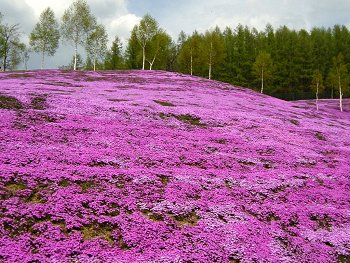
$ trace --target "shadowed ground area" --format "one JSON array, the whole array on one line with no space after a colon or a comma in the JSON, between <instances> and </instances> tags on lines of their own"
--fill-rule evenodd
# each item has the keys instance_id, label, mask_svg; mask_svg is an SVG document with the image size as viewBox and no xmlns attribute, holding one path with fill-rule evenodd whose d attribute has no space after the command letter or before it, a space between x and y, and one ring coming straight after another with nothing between
<instances>
[{"instance_id":1,"label":"shadowed ground area","mask_svg":"<svg viewBox=\"0 0 350 263\"><path fill-rule=\"evenodd\" d=\"M156 71L128 71L76 72L49 70L0 74L0 262L350 262L350 100L345 100L344 113L339 112L337 100L321 100L318 112L313 101L285 102L244 88L181 74Z\"/></svg>"}]
</instances>

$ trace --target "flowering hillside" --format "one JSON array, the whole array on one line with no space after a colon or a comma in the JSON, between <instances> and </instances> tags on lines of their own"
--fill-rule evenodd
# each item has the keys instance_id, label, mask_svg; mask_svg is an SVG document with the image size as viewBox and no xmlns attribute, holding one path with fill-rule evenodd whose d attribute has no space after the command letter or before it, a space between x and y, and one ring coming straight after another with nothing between
<instances>
[{"instance_id":1,"label":"flowering hillside","mask_svg":"<svg viewBox=\"0 0 350 263\"><path fill-rule=\"evenodd\" d=\"M0 262L260 262L350 262L350 101L345 101L344 112L340 114L336 101L320 101L320 112L316 112L314 102L286 102L245 89L218 82L172 73L152 71L71 72L50 70L10 73L1 73L0 81Z\"/></svg>"}]
</instances>

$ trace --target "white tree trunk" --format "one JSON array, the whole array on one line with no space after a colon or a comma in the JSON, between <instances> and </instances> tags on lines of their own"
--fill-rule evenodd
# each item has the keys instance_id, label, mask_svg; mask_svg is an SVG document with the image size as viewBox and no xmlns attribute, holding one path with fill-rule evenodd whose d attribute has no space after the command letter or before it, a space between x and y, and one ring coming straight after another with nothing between
<instances>
[{"instance_id":1,"label":"white tree trunk","mask_svg":"<svg viewBox=\"0 0 350 263\"><path fill-rule=\"evenodd\" d=\"M3 66L2 71L5 72L6 68L6 58L4 55L3 62Z\"/></svg>"},{"instance_id":2,"label":"white tree trunk","mask_svg":"<svg viewBox=\"0 0 350 263\"><path fill-rule=\"evenodd\" d=\"M5 39L5 41L3 49L4 54L3 55L3 71L5 72L7 68L7 61L8 45L8 39Z\"/></svg>"},{"instance_id":3,"label":"white tree trunk","mask_svg":"<svg viewBox=\"0 0 350 263\"><path fill-rule=\"evenodd\" d=\"M193 74L193 53L191 49L190 65L190 73L192 77Z\"/></svg>"},{"instance_id":4,"label":"white tree trunk","mask_svg":"<svg viewBox=\"0 0 350 263\"><path fill-rule=\"evenodd\" d=\"M342 98L343 96L342 91L340 94L340 109L342 113L343 111Z\"/></svg>"},{"instance_id":5,"label":"white tree trunk","mask_svg":"<svg viewBox=\"0 0 350 263\"><path fill-rule=\"evenodd\" d=\"M209 67L209 79L211 79L212 70L212 66L210 62Z\"/></svg>"},{"instance_id":6,"label":"white tree trunk","mask_svg":"<svg viewBox=\"0 0 350 263\"><path fill-rule=\"evenodd\" d=\"M94 58L93 62L93 66L95 72L96 70L96 58Z\"/></svg>"},{"instance_id":7,"label":"white tree trunk","mask_svg":"<svg viewBox=\"0 0 350 263\"><path fill-rule=\"evenodd\" d=\"M339 97L339 103L341 113L343 111L342 102L342 98L343 94L342 93L341 80L340 73L338 76L339 92L340 96Z\"/></svg>"},{"instance_id":8,"label":"white tree trunk","mask_svg":"<svg viewBox=\"0 0 350 263\"><path fill-rule=\"evenodd\" d=\"M77 68L77 41L75 44L74 59L74 68L72 69L76 70Z\"/></svg>"},{"instance_id":9,"label":"white tree trunk","mask_svg":"<svg viewBox=\"0 0 350 263\"><path fill-rule=\"evenodd\" d=\"M152 60L153 61L147 60L147 62L148 62L150 66L149 65L149 70L152 70L152 68L154 64L156 57L157 54L155 54L155 55Z\"/></svg>"},{"instance_id":10,"label":"white tree trunk","mask_svg":"<svg viewBox=\"0 0 350 263\"><path fill-rule=\"evenodd\" d=\"M340 94L339 99L339 103L341 113L343 111L342 102L342 97L343 97L341 84L341 80L340 73L338 77L339 91L339 96Z\"/></svg>"},{"instance_id":11,"label":"white tree trunk","mask_svg":"<svg viewBox=\"0 0 350 263\"><path fill-rule=\"evenodd\" d=\"M212 54L213 44L211 41L210 45L210 49L209 60L209 79L211 79L212 71Z\"/></svg>"},{"instance_id":12,"label":"white tree trunk","mask_svg":"<svg viewBox=\"0 0 350 263\"><path fill-rule=\"evenodd\" d=\"M145 62L146 58L145 53L145 47L144 45L142 49L143 55L143 63L142 70L145 70Z\"/></svg>"},{"instance_id":13,"label":"white tree trunk","mask_svg":"<svg viewBox=\"0 0 350 263\"><path fill-rule=\"evenodd\" d=\"M319 97L318 99L319 87L319 83L317 80L316 93L316 107L318 112L319 108L318 101Z\"/></svg>"},{"instance_id":14,"label":"white tree trunk","mask_svg":"<svg viewBox=\"0 0 350 263\"><path fill-rule=\"evenodd\" d=\"M44 51L42 51L41 64L41 70L45 69L44 68Z\"/></svg>"},{"instance_id":15,"label":"white tree trunk","mask_svg":"<svg viewBox=\"0 0 350 263\"><path fill-rule=\"evenodd\" d=\"M263 93L264 87L264 69L262 66L261 75L261 95Z\"/></svg>"}]
</instances>

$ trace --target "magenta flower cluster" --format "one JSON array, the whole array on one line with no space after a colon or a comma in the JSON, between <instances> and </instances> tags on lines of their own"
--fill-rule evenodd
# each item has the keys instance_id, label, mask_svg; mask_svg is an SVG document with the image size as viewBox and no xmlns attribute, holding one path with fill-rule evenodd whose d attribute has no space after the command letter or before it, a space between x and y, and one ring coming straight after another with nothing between
<instances>
[{"instance_id":1,"label":"magenta flower cluster","mask_svg":"<svg viewBox=\"0 0 350 263\"><path fill-rule=\"evenodd\" d=\"M338 111L336 100L320 100L320 111L316 111L314 101L286 102L243 88L180 74L155 71L130 71L76 72L49 70L0 74L0 262L240 262L350 262L350 101L345 101L344 113Z\"/></svg>"}]
</instances>

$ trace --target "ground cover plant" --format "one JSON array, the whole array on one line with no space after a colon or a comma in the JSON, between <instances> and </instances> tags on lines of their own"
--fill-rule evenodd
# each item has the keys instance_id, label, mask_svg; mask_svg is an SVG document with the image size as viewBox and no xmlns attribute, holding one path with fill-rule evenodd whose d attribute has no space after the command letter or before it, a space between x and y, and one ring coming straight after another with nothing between
<instances>
[{"instance_id":1,"label":"ground cover plant","mask_svg":"<svg viewBox=\"0 0 350 263\"><path fill-rule=\"evenodd\" d=\"M340 113L336 100L320 100L318 112L313 101L286 102L243 88L190 76L157 71L108 71L96 72L47 70L0 74L0 262L350 262L350 101L344 100L344 112Z\"/></svg>"}]
</instances>

